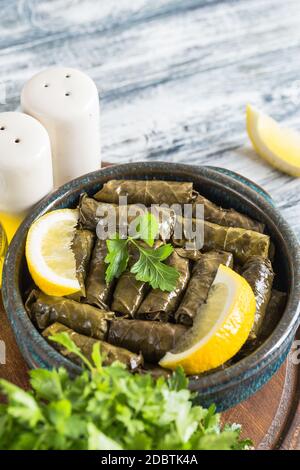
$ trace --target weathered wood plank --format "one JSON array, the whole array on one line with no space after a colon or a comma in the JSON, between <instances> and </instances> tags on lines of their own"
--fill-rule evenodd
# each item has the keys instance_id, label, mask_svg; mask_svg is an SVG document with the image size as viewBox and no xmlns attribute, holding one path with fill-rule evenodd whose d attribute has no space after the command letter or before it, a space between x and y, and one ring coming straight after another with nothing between
<instances>
[{"instance_id":1,"label":"weathered wood plank","mask_svg":"<svg viewBox=\"0 0 300 470\"><path fill-rule=\"evenodd\" d=\"M102 107L102 122L103 160L115 162L154 160L223 166L238 172L260 184L272 195L276 203L299 236L300 232L300 180L279 173L260 160L250 146L245 129L245 104L250 102L259 106L286 124L300 130L300 78L299 74L300 18L300 0L116 0L0 0L0 111L15 110L19 108L19 95L24 82L39 70L55 64L64 64L86 70L96 82L100 92ZM287 366L283 367L271 382L247 402L226 413L225 418L244 423L245 435L253 436L255 443L266 449L274 445L274 425L281 433L282 427L274 413L282 395L286 402L284 374ZM26 367L19 353L4 313L0 304L0 315L3 321L2 336L7 342L8 363L1 367L1 375L23 386L28 385ZM283 446L290 448L299 448L294 424ZM6 103L2 103L2 93L4 85L6 89ZM292 376L289 371L286 375L290 382ZM263 438L271 424L269 433Z\"/></svg>"}]
</instances>

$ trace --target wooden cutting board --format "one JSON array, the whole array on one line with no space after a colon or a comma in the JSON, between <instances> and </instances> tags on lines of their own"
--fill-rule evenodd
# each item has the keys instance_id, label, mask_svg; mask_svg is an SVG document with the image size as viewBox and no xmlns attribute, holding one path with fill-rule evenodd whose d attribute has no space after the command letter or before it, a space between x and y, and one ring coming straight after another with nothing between
<instances>
[{"instance_id":1,"label":"wooden cutting board","mask_svg":"<svg viewBox=\"0 0 300 470\"><path fill-rule=\"evenodd\" d=\"M259 391L249 399L224 413L222 418L224 422L239 423L243 426L243 436L251 438L256 448L266 450L277 449L300 450L300 366L293 365L290 356L274 377ZM13 333L1 301L0 302L0 339L4 341L6 346L6 364L0 365L0 376L24 388L28 388L28 369L17 346Z\"/></svg>"}]
</instances>

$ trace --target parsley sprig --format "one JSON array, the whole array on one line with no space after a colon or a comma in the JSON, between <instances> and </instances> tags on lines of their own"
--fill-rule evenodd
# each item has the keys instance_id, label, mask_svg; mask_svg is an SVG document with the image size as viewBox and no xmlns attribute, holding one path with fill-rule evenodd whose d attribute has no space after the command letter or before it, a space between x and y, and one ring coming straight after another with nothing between
<instances>
[{"instance_id":1,"label":"parsley sprig","mask_svg":"<svg viewBox=\"0 0 300 470\"><path fill-rule=\"evenodd\" d=\"M179 274L177 270L173 267L163 263L172 253L174 249L171 244L162 245L158 248L154 248L154 242L156 237L159 232L159 225L157 219L151 212L137 218L135 226L136 230L136 234L125 239L121 238L120 234L116 233L112 238L106 241L107 245L108 251L105 261L108 265L106 272L106 282L110 283L114 277L118 278L126 269L129 259L129 253L128 248L129 244L133 245L139 252L139 260L131 267L130 271L134 274L137 280L144 282L148 282L152 288L170 292L175 289ZM143 241L149 248L142 245L138 240Z\"/></svg>"},{"instance_id":2,"label":"parsley sprig","mask_svg":"<svg viewBox=\"0 0 300 470\"><path fill-rule=\"evenodd\" d=\"M62 368L52 370L38 369L29 372L32 390L27 392L13 384L0 379L0 390L6 395L7 403L0 405L0 450L168 450L247 449L251 442L240 440L240 427L236 425L227 425L222 428L220 424L220 416L216 414L214 405L207 410L193 403L194 396L187 388L188 382L182 370L178 369L169 380L162 378L155 380L149 375L130 374L121 363L116 362L109 366L103 366L98 342L92 351L92 361L84 359L85 367L79 376L71 378L66 370ZM65 332L54 335L50 338L84 360L81 352Z\"/></svg>"}]
</instances>

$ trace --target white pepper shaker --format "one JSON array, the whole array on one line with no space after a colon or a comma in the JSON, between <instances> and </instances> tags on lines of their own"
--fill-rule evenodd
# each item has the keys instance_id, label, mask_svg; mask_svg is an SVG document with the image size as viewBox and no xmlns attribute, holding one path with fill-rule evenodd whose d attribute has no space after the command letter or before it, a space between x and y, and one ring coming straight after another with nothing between
<instances>
[{"instance_id":1,"label":"white pepper shaker","mask_svg":"<svg viewBox=\"0 0 300 470\"><path fill-rule=\"evenodd\" d=\"M99 169L101 165L100 144L100 114L98 92L95 84L92 79L82 72L72 68L62 67L53 67L37 74L26 83L21 93L21 105L23 111L39 120L47 130L51 140L54 180L54 185L57 187L69 181L86 173Z\"/></svg>"},{"instance_id":2,"label":"white pepper shaker","mask_svg":"<svg viewBox=\"0 0 300 470\"><path fill-rule=\"evenodd\" d=\"M0 114L0 210L6 214L14 215L28 210L53 189L53 177L52 168L51 149L49 137L44 127L35 119L25 114L18 112L6 112Z\"/></svg>"}]
</instances>

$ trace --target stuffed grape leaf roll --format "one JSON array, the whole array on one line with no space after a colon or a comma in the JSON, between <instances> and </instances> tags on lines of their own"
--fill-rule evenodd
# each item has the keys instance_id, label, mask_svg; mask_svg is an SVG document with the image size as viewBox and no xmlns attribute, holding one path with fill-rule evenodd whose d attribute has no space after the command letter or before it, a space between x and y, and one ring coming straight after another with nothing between
<instances>
[{"instance_id":1,"label":"stuffed grape leaf roll","mask_svg":"<svg viewBox=\"0 0 300 470\"><path fill-rule=\"evenodd\" d=\"M111 307L113 311L117 312L126 316L133 317L137 311L148 289L148 283L137 280L134 273L130 273L130 269L139 257L138 251L133 247L129 248L130 256L128 266L128 270L123 273L118 280L114 291L112 305Z\"/></svg>"},{"instance_id":2,"label":"stuffed grape leaf roll","mask_svg":"<svg viewBox=\"0 0 300 470\"><path fill-rule=\"evenodd\" d=\"M249 258L242 268L241 274L247 281L250 285L254 293L256 301L256 310L254 324L249 336L249 340L255 339L259 334L265 315L266 311L271 295L274 274L270 260L258 256L254 256Z\"/></svg>"},{"instance_id":3,"label":"stuffed grape leaf roll","mask_svg":"<svg viewBox=\"0 0 300 470\"><path fill-rule=\"evenodd\" d=\"M107 254L107 248L106 241L97 239L92 255L90 263L90 267L86 281L86 302L92 305L108 310L108 307L114 286L114 282L106 283L105 277L105 273L107 268L107 264L105 262L105 258Z\"/></svg>"},{"instance_id":4,"label":"stuffed grape leaf roll","mask_svg":"<svg viewBox=\"0 0 300 470\"><path fill-rule=\"evenodd\" d=\"M255 255L267 258L269 253L270 242L270 238L269 236L255 231L232 227L224 227L208 222L204 222L204 249L208 250L211 249L219 249L230 252L233 254L237 261L242 262L246 261L250 256Z\"/></svg>"},{"instance_id":5,"label":"stuffed grape leaf roll","mask_svg":"<svg viewBox=\"0 0 300 470\"><path fill-rule=\"evenodd\" d=\"M175 268L180 275L177 281L176 287L172 292L162 291L159 289L152 289L143 301L134 317L141 319L154 320L160 320L166 322L170 320L173 315L190 278L189 260L178 255L175 249L167 261L166 264Z\"/></svg>"},{"instance_id":6,"label":"stuffed grape leaf roll","mask_svg":"<svg viewBox=\"0 0 300 470\"><path fill-rule=\"evenodd\" d=\"M250 336L246 343L236 356L234 357L234 361L237 362L250 354L260 346L272 333L275 329L281 318L285 308L287 299L287 294L284 292L278 291L274 289L271 293L271 297L266 309L266 312L260 328L257 337Z\"/></svg>"},{"instance_id":7,"label":"stuffed grape leaf roll","mask_svg":"<svg viewBox=\"0 0 300 470\"><path fill-rule=\"evenodd\" d=\"M127 368L131 370L135 370L143 364L143 360L142 355L133 353L123 348L114 346L104 341L97 340L93 338L80 334L62 324L56 322L44 330L42 334L45 338L49 340L55 349L56 349L63 355L79 365L83 365L81 359L76 355L69 351L61 345L50 340L49 337L55 334L64 332L68 334L70 338L81 351L86 358L91 361L92 352L95 344L99 343L101 356L102 356L103 365L109 365L116 361L118 361L126 365Z\"/></svg>"},{"instance_id":8,"label":"stuffed grape leaf roll","mask_svg":"<svg viewBox=\"0 0 300 470\"><path fill-rule=\"evenodd\" d=\"M216 224L198 219L193 219L193 230L196 233L203 233L203 251L218 250L224 250L233 254L237 262L242 263L246 262L249 257L255 255L267 258L269 254L270 242L270 236L254 231L241 228L220 226ZM176 246L182 247L186 246L187 241L189 241L189 245L194 242L185 237L178 239L173 237L173 241ZM183 228L185 227L186 223L185 219L183 219ZM181 222L179 218L177 222Z\"/></svg>"},{"instance_id":9,"label":"stuffed grape leaf roll","mask_svg":"<svg viewBox=\"0 0 300 470\"><path fill-rule=\"evenodd\" d=\"M156 363L164 356L166 352L174 348L180 337L186 332L187 328L182 325L178 325L170 323L163 323L154 321L132 320L121 319L117 320L111 320L107 340L110 343L120 347L123 347L137 353L141 352L146 362Z\"/></svg>"},{"instance_id":10,"label":"stuffed grape leaf roll","mask_svg":"<svg viewBox=\"0 0 300 470\"><path fill-rule=\"evenodd\" d=\"M264 224L253 219L233 209L225 209L218 206L198 193L193 206L193 212L194 218L196 215L196 205L200 204L204 206L204 218L205 220L219 225L231 227L243 228L248 230L252 230L258 232L263 233L264 229Z\"/></svg>"},{"instance_id":11,"label":"stuffed grape leaf roll","mask_svg":"<svg viewBox=\"0 0 300 470\"><path fill-rule=\"evenodd\" d=\"M26 305L27 310L30 316L37 325L39 329L44 329L52 323L57 322L61 323L79 333L99 339L105 339L108 328L108 321L115 317L114 313L91 306L87 304L77 302L73 300L62 297L49 296L37 290L33 290L27 300Z\"/></svg>"},{"instance_id":12,"label":"stuffed grape leaf roll","mask_svg":"<svg viewBox=\"0 0 300 470\"><path fill-rule=\"evenodd\" d=\"M100 221L107 222L109 218L118 227L121 225L127 225L141 215L145 214L147 209L138 204L119 206L115 204L101 202L89 197L85 193L81 195L79 206L79 225L84 228L91 230L95 230Z\"/></svg>"},{"instance_id":13,"label":"stuffed grape leaf roll","mask_svg":"<svg viewBox=\"0 0 300 470\"><path fill-rule=\"evenodd\" d=\"M259 332L259 338L266 339L273 332L280 320L283 314L286 305L287 299L287 293L273 289L271 292L271 296L268 305L267 305L265 317L262 323L261 328Z\"/></svg>"},{"instance_id":14,"label":"stuffed grape leaf roll","mask_svg":"<svg viewBox=\"0 0 300 470\"><path fill-rule=\"evenodd\" d=\"M193 183L191 182L163 181L161 180L111 180L103 185L102 189L95 194L94 198L99 201L118 204L120 196L127 196L127 204L140 203L149 206L152 204L189 204L194 198Z\"/></svg>"},{"instance_id":15,"label":"stuffed grape leaf roll","mask_svg":"<svg viewBox=\"0 0 300 470\"><path fill-rule=\"evenodd\" d=\"M159 234L161 239L166 240L170 239L174 229L176 217L174 211L170 208L158 205L153 205L151 209L139 204L118 205L109 203L100 202L82 193L79 204L79 223L80 227L91 230L98 230L103 227L102 231L105 232L109 231L113 233L120 230L120 227L124 227L125 230L135 229L134 221L139 217L150 211L157 218L159 225ZM98 233L99 238L105 239Z\"/></svg>"},{"instance_id":16,"label":"stuffed grape leaf roll","mask_svg":"<svg viewBox=\"0 0 300 470\"><path fill-rule=\"evenodd\" d=\"M134 274L129 271L125 271L120 277L116 285L113 297L112 306L113 311L117 312L126 316L133 317L138 309L148 289L148 286L146 282L139 281L136 279Z\"/></svg>"},{"instance_id":17,"label":"stuffed grape leaf roll","mask_svg":"<svg viewBox=\"0 0 300 470\"><path fill-rule=\"evenodd\" d=\"M91 230L95 230L97 225L102 218L98 215L98 211L100 207L104 209L106 208L106 205L100 204L92 198L88 197L87 193L83 193L80 198L78 209L79 209L79 225L84 228ZM112 207L117 207L116 205ZM111 204L110 207L111 209ZM108 216L108 211L107 214Z\"/></svg>"},{"instance_id":18,"label":"stuffed grape leaf roll","mask_svg":"<svg viewBox=\"0 0 300 470\"><path fill-rule=\"evenodd\" d=\"M200 306L207 300L209 290L213 282L220 264L232 267L233 263L233 257L231 253L219 251L213 251L202 254L200 260L195 263L192 272L190 280L183 298L175 314L175 319L177 323L179 323L191 326Z\"/></svg>"},{"instance_id":19,"label":"stuffed grape leaf roll","mask_svg":"<svg viewBox=\"0 0 300 470\"><path fill-rule=\"evenodd\" d=\"M180 256L184 258L188 259L192 261L198 261L202 256L202 254L200 250L193 249L177 248L176 249L176 253Z\"/></svg>"},{"instance_id":20,"label":"stuffed grape leaf roll","mask_svg":"<svg viewBox=\"0 0 300 470\"><path fill-rule=\"evenodd\" d=\"M95 235L91 231L84 229L77 229L75 232L71 247L75 257L76 269L76 275L81 288L79 292L68 296L74 300L80 300L81 297L85 297L86 295L85 281L93 248Z\"/></svg>"},{"instance_id":21,"label":"stuffed grape leaf roll","mask_svg":"<svg viewBox=\"0 0 300 470\"><path fill-rule=\"evenodd\" d=\"M172 371L153 364L144 364L143 367L138 369L137 372L142 375L149 374L153 377L152 378L156 380L160 378L169 379L172 375Z\"/></svg>"}]
</instances>

